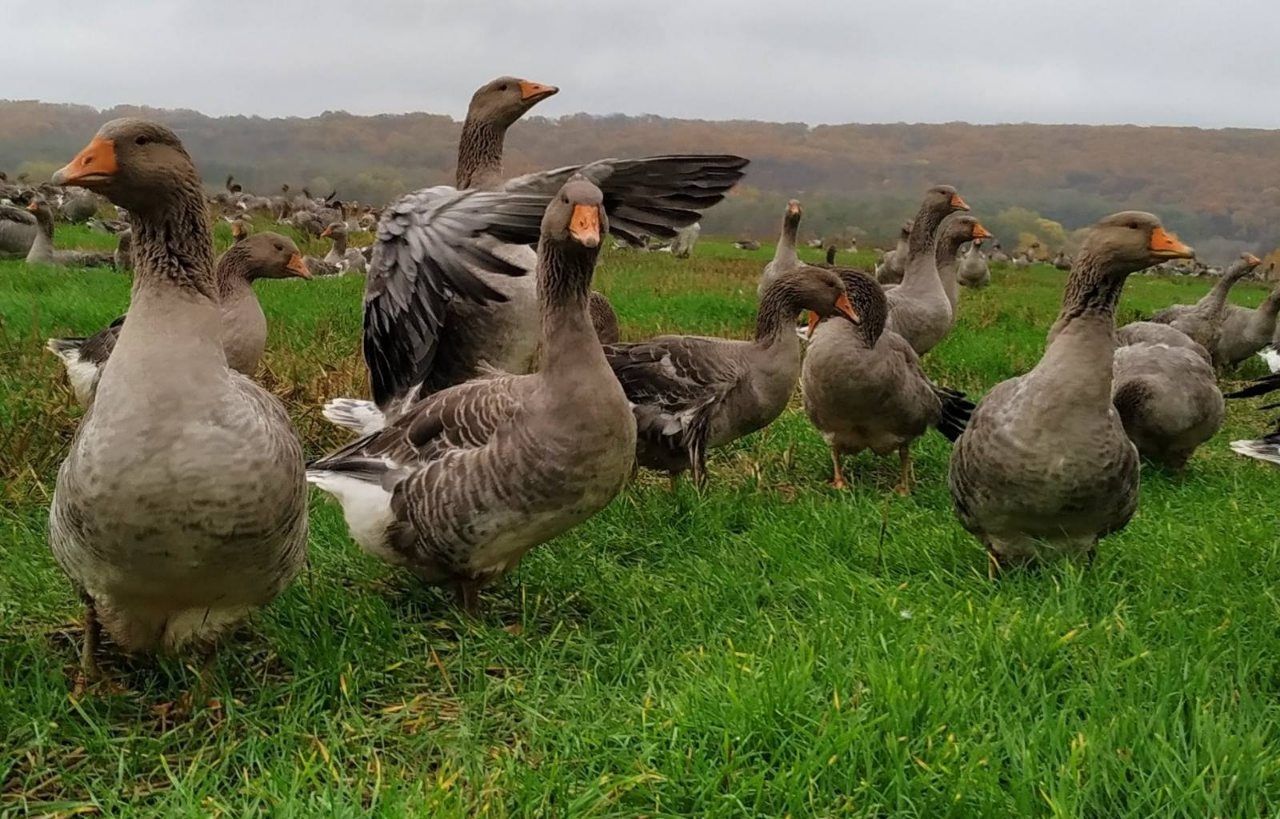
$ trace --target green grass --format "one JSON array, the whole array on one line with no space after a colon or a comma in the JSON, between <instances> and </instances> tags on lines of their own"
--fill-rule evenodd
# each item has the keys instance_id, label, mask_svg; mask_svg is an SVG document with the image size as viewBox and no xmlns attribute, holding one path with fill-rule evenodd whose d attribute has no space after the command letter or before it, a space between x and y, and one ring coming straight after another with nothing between
<instances>
[{"instance_id":1,"label":"green grass","mask_svg":"<svg viewBox=\"0 0 1280 819\"><path fill-rule=\"evenodd\" d=\"M1280 475L1229 453L1226 441L1261 431L1267 418L1253 406L1232 405L1226 427L1177 477L1145 469L1140 511L1125 531L1104 541L1091 569L1065 563L988 582L983 549L954 521L945 484L949 446L934 433L917 444L918 491L906 500L891 493L896 465L861 458L851 470L852 491L831 490L825 448L796 405L768 429L714 454L706 495L646 476L591 521L531 554L517 573L488 592L483 623L466 622L443 595L361 553L348 538L337 506L313 496L311 569L220 654L212 679L221 705L174 722L163 711L195 678L180 662L126 664L118 676L128 693L71 698L80 608L45 547L45 515L55 472L79 416L43 338L91 332L126 307L129 281L116 273L41 270L0 264L0 750L0 812L337 815L601 815L1238 816L1263 814L1280 801L1280 562L1276 534ZM317 416L325 397L364 391L358 350L360 280L260 283L272 331L262 380L286 401L312 456L343 439ZM736 255L727 245L704 243L686 263L663 254L609 253L597 283L614 301L629 339L669 330L747 335L762 252ZM925 364L936 379L976 394L1035 363L1059 299L1064 276L1045 267L997 274L991 289L963 294L960 325ZM1121 306L1121 320L1204 293L1206 282L1132 278ZM1265 291L1246 284L1232 298L1255 305Z\"/></svg>"}]
</instances>

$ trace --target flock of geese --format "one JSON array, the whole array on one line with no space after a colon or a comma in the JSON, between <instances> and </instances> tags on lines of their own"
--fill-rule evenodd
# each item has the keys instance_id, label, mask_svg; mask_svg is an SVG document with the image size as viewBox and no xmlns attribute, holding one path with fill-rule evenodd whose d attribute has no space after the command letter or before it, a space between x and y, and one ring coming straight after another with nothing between
<instances>
[{"instance_id":1,"label":"flock of geese","mask_svg":"<svg viewBox=\"0 0 1280 819\"><path fill-rule=\"evenodd\" d=\"M51 551L86 602L83 673L92 679L102 630L128 654L212 646L230 627L289 585L307 560L307 481L339 500L352 538L365 550L455 594L465 612L479 613L479 591L513 569L527 552L596 514L622 490L640 466L705 483L708 452L772 423L801 386L805 412L830 446L834 484L845 486L841 460L864 450L900 457L900 492L911 489L910 444L933 427L954 443L948 484L960 522L986 547L992 570L1064 553L1092 553L1099 539L1124 527L1138 506L1140 455L1178 467L1221 426L1224 405L1213 368L1237 360L1239 336L1255 330L1225 304L1226 289L1259 262L1245 255L1205 299L1116 331L1114 314L1125 280L1136 271L1194 254L1149 213L1123 211L1096 222L1078 249L1043 358L1029 372L998 384L976 404L929 378L924 361L955 325L961 284L985 285L990 274L964 273L965 251L993 239L954 187L931 187L877 277L849 267L804 264L794 252L801 203L788 202L777 253L761 275L755 334L745 341L673 334L635 343L616 343L616 315L591 285L600 244L608 234L634 244L686 230L743 178L748 160L730 155L681 155L605 160L508 179L501 173L505 129L556 88L504 76L477 90L461 134L456 184L411 192L382 210L367 267L362 345L374 400L334 398L325 415L356 433L351 443L309 463L282 404L251 379L266 342L266 322L250 286L255 278L313 275L293 241L272 232L243 236L216 264L202 179L178 137L164 125L136 118L109 121L52 181L93 191L128 212L135 274L129 313L94 337L51 340L86 411L58 474L48 522ZM1238 446L1280 462L1277 444L1265 440ZM1274 378L1249 389L1256 394L1276 386Z\"/></svg>"}]
</instances>

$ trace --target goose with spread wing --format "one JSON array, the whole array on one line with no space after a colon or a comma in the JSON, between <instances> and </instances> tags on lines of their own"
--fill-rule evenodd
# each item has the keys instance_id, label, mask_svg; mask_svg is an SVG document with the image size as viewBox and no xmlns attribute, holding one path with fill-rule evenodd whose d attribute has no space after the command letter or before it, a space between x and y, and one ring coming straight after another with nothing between
<instances>
[{"instance_id":1,"label":"goose with spread wing","mask_svg":"<svg viewBox=\"0 0 1280 819\"><path fill-rule=\"evenodd\" d=\"M601 189L611 235L635 243L650 235L667 238L700 219L703 211L721 201L743 175L747 160L737 156L685 154L632 159L609 159L502 180L501 161L504 131L533 103L555 92L553 87L502 77L476 92L460 140L456 187L436 187L410 193L385 209L378 228L365 290L363 348L377 411L394 414L418 397L470 379L489 369L515 373L531 372L537 361L539 336L535 244L543 210L567 180L578 173ZM339 398L328 406L325 415L338 424L348 424L354 401ZM480 218L485 208L497 208L496 219ZM362 405L365 417L377 417Z\"/></svg>"}]
</instances>

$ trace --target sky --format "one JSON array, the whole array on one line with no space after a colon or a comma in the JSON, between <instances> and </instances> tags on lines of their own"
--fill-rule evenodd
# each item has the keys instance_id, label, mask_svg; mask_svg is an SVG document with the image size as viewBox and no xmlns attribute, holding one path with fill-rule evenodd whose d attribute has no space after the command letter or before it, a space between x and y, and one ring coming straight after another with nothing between
<instances>
[{"instance_id":1,"label":"sky","mask_svg":"<svg viewBox=\"0 0 1280 819\"><path fill-rule=\"evenodd\" d=\"M1280 4L1270 0L968 0L840 0L820 3L785 0L599 0L593 2L345 0L111 2L0 0L5 35L0 54L0 97L109 106L122 103L197 110L213 115L311 116L330 109L362 114L426 111L462 117L473 89L496 76L509 74L561 87L561 94L539 104L536 114L551 117L580 112L819 123L866 122L1023 122L1280 128L1280 51L1269 41L1280 28Z\"/></svg>"}]
</instances>

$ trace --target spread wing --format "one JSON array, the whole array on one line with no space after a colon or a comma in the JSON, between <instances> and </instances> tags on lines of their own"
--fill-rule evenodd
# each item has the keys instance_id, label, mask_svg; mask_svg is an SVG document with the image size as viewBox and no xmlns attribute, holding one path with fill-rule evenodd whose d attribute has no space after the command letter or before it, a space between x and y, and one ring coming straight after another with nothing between
<instances>
[{"instance_id":1,"label":"spread wing","mask_svg":"<svg viewBox=\"0 0 1280 819\"><path fill-rule=\"evenodd\" d=\"M551 197L575 173L582 173L601 189L610 222L610 233L632 243L639 243L647 234L670 239L680 229L699 220L703 211L718 203L743 176L749 160L738 156L686 154L630 159L604 159L580 166L570 166L530 174L509 180L502 189L513 192L537 193Z\"/></svg>"},{"instance_id":2,"label":"spread wing","mask_svg":"<svg viewBox=\"0 0 1280 819\"><path fill-rule=\"evenodd\" d=\"M384 409L394 398L421 382L431 368L447 304L457 293L474 300L500 300L504 297L484 282L477 272L514 276L524 275L525 270L502 257L503 243L528 243L537 239L541 218L549 197L501 192L461 191L444 186L411 193L387 209L380 220L367 280L364 303L364 354L376 403Z\"/></svg>"},{"instance_id":3,"label":"spread wing","mask_svg":"<svg viewBox=\"0 0 1280 819\"><path fill-rule=\"evenodd\" d=\"M718 202L741 177L748 160L728 155L682 155L629 160L607 160L532 174L511 180L499 191L461 191L447 187L428 188L406 196L386 210L379 224L365 295L364 355L369 369L374 400L382 408L422 382L432 367L448 304L457 295L476 301L503 299L479 274L518 276L527 272L504 252L504 246L536 244L544 208L568 178L579 171L593 180L603 191L612 234L637 242L643 235L673 236L677 229L698 220L702 211Z\"/></svg>"}]
</instances>

